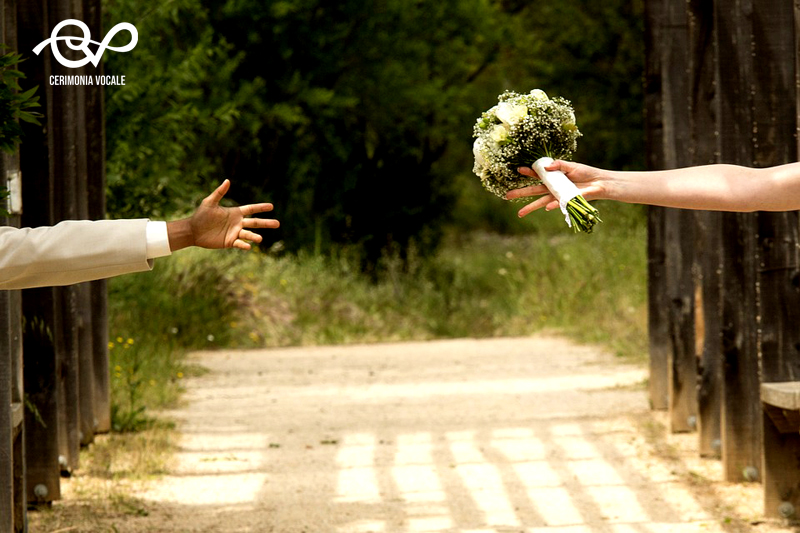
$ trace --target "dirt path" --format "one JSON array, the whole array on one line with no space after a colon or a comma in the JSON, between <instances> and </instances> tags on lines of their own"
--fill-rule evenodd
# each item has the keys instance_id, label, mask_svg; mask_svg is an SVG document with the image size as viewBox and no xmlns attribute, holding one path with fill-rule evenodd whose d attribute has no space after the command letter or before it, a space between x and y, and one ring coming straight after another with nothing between
<instances>
[{"instance_id":1,"label":"dirt path","mask_svg":"<svg viewBox=\"0 0 800 533\"><path fill-rule=\"evenodd\" d=\"M593 348L577 346L559 338L539 337L515 339L465 340L362 346L196 354L197 360L212 372L188 382L188 407L175 413L183 435L173 472L139 494L149 504L150 516L132 518L121 531L336 533L518 532L533 533L677 533L701 531L784 531L776 524L759 522L760 487L719 484L717 462L699 460L690 448L693 440L664 441L662 428L648 409L644 387L646 372L639 366L622 365Z\"/></svg>"}]
</instances>

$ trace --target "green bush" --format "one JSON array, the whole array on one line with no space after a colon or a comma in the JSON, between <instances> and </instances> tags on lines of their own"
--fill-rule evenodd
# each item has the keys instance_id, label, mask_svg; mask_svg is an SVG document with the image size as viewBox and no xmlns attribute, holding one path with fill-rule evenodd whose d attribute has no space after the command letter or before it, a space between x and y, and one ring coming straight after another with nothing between
<instances>
[{"instance_id":1,"label":"green bush","mask_svg":"<svg viewBox=\"0 0 800 533\"><path fill-rule=\"evenodd\" d=\"M529 335L542 330L559 330L581 341L600 343L622 356L643 356L646 348L646 232L640 207L602 204L607 222L591 236L571 234L558 213L536 213L538 228L526 235L506 236L484 232L461 234L451 230L444 246L430 258L412 246L402 251L398 248L383 255L375 279L362 274L357 250L342 248L327 256L304 253L279 257L255 253L188 251L158 262L155 272L116 280L112 284L113 331L134 338L136 345L151 346L155 358L172 363L161 370L174 377L185 350L210 347L238 348L433 339L437 338Z\"/></svg>"}]
</instances>

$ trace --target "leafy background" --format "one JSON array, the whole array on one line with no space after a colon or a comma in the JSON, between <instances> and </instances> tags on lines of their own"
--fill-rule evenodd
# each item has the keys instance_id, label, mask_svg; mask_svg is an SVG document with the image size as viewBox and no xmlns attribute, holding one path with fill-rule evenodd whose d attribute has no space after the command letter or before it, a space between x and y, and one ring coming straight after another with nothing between
<instances>
[{"instance_id":1,"label":"leafy background","mask_svg":"<svg viewBox=\"0 0 800 533\"><path fill-rule=\"evenodd\" d=\"M480 112L496 103L496 96L505 89L527 91L537 87L572 100L583 133L576 158L594 165L622 169L643 166L642 99L643 31L642 0L536 2L476 0L280 1L244 0L106 0L106 26L125 20L136 24L141 38L134 53L105 55L107 74L126 74L126 85L110 87L107 95L109 206L112 216L162 216L190 208L201 195L224 176L233 179L233 199L269 198L287 223L266 238L282 242L288 250L326 252L339 245L355 245L368 269L388 246L404 249L412 238L432 253L447 226L508 232L520 230L501 202L487 198L471 174L471 127Z\"/></svg>"}]
</instances>

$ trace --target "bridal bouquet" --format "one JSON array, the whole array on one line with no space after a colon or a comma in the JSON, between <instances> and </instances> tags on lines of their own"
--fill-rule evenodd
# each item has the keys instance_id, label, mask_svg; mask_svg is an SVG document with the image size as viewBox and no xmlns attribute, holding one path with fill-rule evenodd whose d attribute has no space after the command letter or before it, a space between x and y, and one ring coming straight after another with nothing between
<instances>
[{"instance_id":1,"label":"bridal bouquet","mask_svg":"<svg viewBox=\"0 0 800 533\"><path fill-rule=\"evenodd\" d=\"M508 191L534 184L544 183L559 202L567 224L577 232L582 231L590 233L596 223L601 222L598 211L581 196L576 186L561 171L549 172L544 169L556 159L570 159L577 146L577 139L582 135L577 127L574 112L570 102L560 97L549 98L544 91L537 89L525 95L507 91L498 97L499 103L481 115L474 128L475 141L473 147L475 159L474 170L487 190L503 198ZM534 169L539 179L532 178L519 174L517 168L527 166Z\"/></svg>"}]
</instances>

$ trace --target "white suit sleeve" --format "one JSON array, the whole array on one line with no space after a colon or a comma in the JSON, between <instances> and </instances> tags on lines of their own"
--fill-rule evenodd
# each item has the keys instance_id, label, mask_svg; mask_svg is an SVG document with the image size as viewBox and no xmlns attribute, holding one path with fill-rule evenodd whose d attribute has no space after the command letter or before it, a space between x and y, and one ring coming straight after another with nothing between
<instances>
[{"instance_id":1,"label":"white suit sleeve","mask_svg":"<svg viewBox=\"0 0 800 533\"><path fill-rule=\"evenodd\" d=\"M167 227L167 223L162 221L148 221L146 228L147 254L146 252L147 259L152 259L171 255L172 252L170 248Z\"/></svg>"},{"instance_id":2,"label":"white suit sleeve","mask_svg":"<svg viewBox=\"0 0 800 533\"><path fill-rule=\"evenodd\" d=\"M66 221L51 227L27 228L0 227L0 290L59 285L66 285L134 272L146 271L152 269L152 258L147 258L147 219L136 220ZM160 249L157 243L155 249Z\"/></svg>"}]
</instances>

